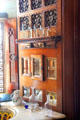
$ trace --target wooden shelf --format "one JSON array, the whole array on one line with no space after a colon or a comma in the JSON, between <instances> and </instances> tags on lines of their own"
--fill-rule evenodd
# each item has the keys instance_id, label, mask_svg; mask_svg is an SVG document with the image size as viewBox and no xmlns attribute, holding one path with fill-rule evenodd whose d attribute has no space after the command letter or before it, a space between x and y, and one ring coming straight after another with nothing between
<instances>
[{"instance_id":1,"label":"wooden shelf","mask_svg":"<svg viewBox=\"0 0 80 120\"><path fill-rule=\"evenodd\" d=\"M61 41L61 36L50 36L52 37L47 37L43 38L45 37L38 38L34 38L22 39L17 40L16 44L17 43L43 43L52 42L50 41L54 42L54 48L57 48L57 43Z\"/></svg>"}]
</instances>

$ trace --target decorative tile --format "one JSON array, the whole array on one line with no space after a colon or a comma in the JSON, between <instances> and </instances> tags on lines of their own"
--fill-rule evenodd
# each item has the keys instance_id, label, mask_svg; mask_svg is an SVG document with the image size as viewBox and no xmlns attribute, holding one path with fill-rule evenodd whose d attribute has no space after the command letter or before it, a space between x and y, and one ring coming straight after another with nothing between
<instances>
[{"instance_id":1,"label":"decorative tile","mask_svg":"<svg viewBox=\"0 0 80 120\"><path fill-rule=\"evenodd\" d=\"M56 0L44 0L45 4L45 6L52 5L50 4L55 4L56 2Z\"/></svg>"},{"instance_id":2,"label":"decorative tile","mask_svg":"<svg viewBox=\"0 0 80 120\"><path fill-rule=\"evenodd\" d=\"M27 30L29 27L29 17L27 16L25 17L20 17L20 30Z\"/></svg>"},{"instance_id":3,"label":"decorative tile","mask_svg":"<svg viewBox=\"0 0 80 120\"><path fill-rule=\"evenodd\" d=\"M19 0L19 12L22 13L27 11L29 6L28 0Z\"/></svg>"},{"instance_id":4,"label":"decorative tile","mask_svg":"<svg viewBox=\"0 0 80 120\"><path fill-rule=\"evenodd\" d=\"M31 16L32 24L32 29L39 28L40 28L40 27L42 23L42 18L41 14L34 14Z\"/></svg>"},{"instance_id":5,"label":"decorative tile","mask_svg":"<svg viewBox=\"0 0 80 120\"><path fill-rule=\"evenodd\" d=\"M45 14L45 27L55 26L57 22L57 10L55 8L54 10L46 11Z\"/></svg>"}]
</instances>

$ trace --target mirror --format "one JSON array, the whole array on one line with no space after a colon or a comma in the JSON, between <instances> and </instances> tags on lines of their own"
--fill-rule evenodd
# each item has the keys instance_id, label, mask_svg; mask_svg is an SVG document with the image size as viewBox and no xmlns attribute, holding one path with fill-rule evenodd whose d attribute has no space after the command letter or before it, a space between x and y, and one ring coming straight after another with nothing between
<instances>
[{"instance_id":1,"label":"mirror","mask_svg":"<svg viewBox=\"0 0 80 120\"><path fill-rule=\"evenodd\" d=\"M30 62L29 57L23 57L21 58L22 62L22 74L28 76L30 75Z\"/></svg>"},{"instance_id":2,"label":"mirror","mask_svg":"<svg viewBox=\"0 0 80 120\"><path fill-rule=\"evenodd\" d=\"M31 55L31 69L32 79L35 79L35 81L37 77L38 79L36 80L43 80L43 56L41 55Z\"/></svg>"},{"instance_id":3,"label":"mirror","mask_svg":"<svg viewBox=\"0 0 80 120\"><path fill-rule=\"evenodd\" d=\"M35 89L34 94L35 92L36 100L37 101L42 102L43 98L43 91L41 90Z\"/></svg>"},{"instance_id":4,"label":"mirror","mask_svg":"<svg viewBox=\"0 0 80 120\"><path fill-rule=\"evenodd\" d=\"M47 58L47 75L48 79L51 79L56 80L57 78L57 62L56 58Z\"/></svg>"},{"instance_id":5,"label":"mirror","mask_svg":"<svg viewBox=\"0 0 80 120\"><path fill-rule=\"evenodd\" d=\"M23 87L23 96L29 98L30 94L30 88L26 87Z\"/></svg>"},{"instance_id":6,"label":"mirror","mask_svg":"<svg viewBox=\"0 0 80 120\"><path fill-rule=\"evenodd\" d=\"M47 92L47 96L46 94L47 98L47 103L50 105L56 106L57 104L57 97L56 92Z\"/></svg>"}]
</instances>

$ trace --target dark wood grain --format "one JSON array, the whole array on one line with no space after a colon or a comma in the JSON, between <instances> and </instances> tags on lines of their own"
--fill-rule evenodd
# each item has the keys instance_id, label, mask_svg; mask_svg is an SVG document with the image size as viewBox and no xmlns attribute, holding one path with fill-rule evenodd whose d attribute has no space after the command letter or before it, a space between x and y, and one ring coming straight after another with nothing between
<instances>
[{"instance_id":1,"label":"dark wood grain","mask_svg":"<svg viewBox=\"0 0 80 120\"><path fill-rule=\"evenodd\" d=\"M78 18L78 0L62 0L62 28L63 44L63 51L62 49L63 53L63 112L68 116L66 117L70 120L77 120L78 115L77 112L78 112L77 109L78 105L77 103L78 97L77 99L78 95L78 91L77 86L78 88L78 76L77 78L78 72L78 52L77 54L78 48L78 26L77 22Z\"/></svg>"},{"instance_id":2,"label":"dark wood grain","mask_svg":"<svg viewBox=\"0 0 80 120\"><path fill-rule=\"evenodd\" d=\"M76 24L78 27L77 31L76 29L77 34L76 38L77 36L76 47L77 48L75 53L77 61L77 68L76 73L77 71L76 76L77 80L76 89L77 96L76 101L76 111L77 115L76 113L76 119L79 120L80 118L79 112L80 110L80 69L79 71L80 67L80 0L78 0L78 6L77 4L78 10L77 12L78 20L76 20ZM76 55L76 53L77 53L77 54Z\"/></svg>"}]
</instances>

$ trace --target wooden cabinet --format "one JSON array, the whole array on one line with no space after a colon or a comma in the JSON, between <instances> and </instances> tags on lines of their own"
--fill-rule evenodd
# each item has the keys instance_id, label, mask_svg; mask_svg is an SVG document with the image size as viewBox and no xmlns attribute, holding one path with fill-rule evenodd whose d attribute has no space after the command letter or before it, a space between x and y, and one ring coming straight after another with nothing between
<instances>
[{"instance_id":1,"label":"wooden cabinet","mask_svg":"<svg viewBox=\"0 0 80 120\"><path fill-rule=\"evenodd\" d=\"M45 91L52 91L57 93L57 103L56 110L61 112L62 111L67 114L68 119L71 120L80 119L79 114L79 112L80 106L78 105L80 100L79 99L79 93L80 89L79 80L79 58L79 35L78 33L80 24L78 24L79 22L79 17L78 19L79 11L79 0L37 0L37 2L34 1L36 0L26 0L23 2L23 0L18 0L18 27L18 42L21 43L17 46L19 46L19 68L21 68L21 57L24 56L30 56L30 54L36 54L36 55L40 54L45 56L45 58L53 57L57 59L57 79L55 80L51 80L46 78L47 75L46 70L46 63L44 64L45 72L44 74L45 80L44 82L40 81L33 81L31 78L27 77L22 77L21 74L21 70L19 73L21 94L22 92L22 86L24 86L29 87L34 86L34 82L36 83L36 88L44 90L44 101L45 99ZM50 46L52 45L53 47L53 42L56 40L52 40L51 36L62 36L62 42L57 44L56 49ZM55 18L56 22L50 22L53 21L51 18L55 12L56 16ZM28 43L28 45L23 45L24 42L24 44ZM46 44L46 48L45 45L45 41L47 41ZM25 1L28 3L26 4L24 3ZM37 26L35 28L34 25L36 25ZM29 47L30 46L35 46L33 47ZM48 13L48 18L47 16ZM30 48L29 50L28 47Z\"/></svg>"},{"instance_id":2,"label":"wooden cabinet","mask_svg":"<svg viewBox=\"0 0 80 120\"><path fill-rule=\"evenodd\" d=\"M20 85L21 95L23 95L23 87L31 88L32 86L37 89L39 90L43 90L43 104L46 100L47 91L48 92L54 93L55 92L57 97L56 97L57 99L57 103L55 107L53 104L53 108L57 110L57 111L61 111L62 107L62 75L61 60L61 49L60 45L62 44L59 44L57 49L51 48L29 48L27 49L23 46L25 46L25 44L19 43L18 47L19 45L19 75ZM44 66L43 73L43 79L42 81L42 77L33 75L31 74L25 75L27 74L22 74L22 58L29 58L30 62L29 60L30 64L30 74L32 70L33 73L33 68L31 66L31 62L34 62L32 61L34 60L31 61L31 57L32 59L35 58L39 58L37 57L38 55L40 60L42 58L39 56L43 56L41 55L45 56L43 58L43 68ZM56 78L52 78L48 77L47 72L48 72L47 70L48 66L47 61L49 59L52 58L54 60L56 60L56 64L53 70L56 70L56 75L58 75L54 77ZM52 64L51 62L50 64ZM24 48L26 49L23 49Z\"/></svg>"},{"instance_id":3,"label":"wooden cabinet","mask_svg":"<svg viewBox=\"0 0 80 120\"><path fill-rule=\"evenodd\" d=\"M43 92L43 99L42 97L43 103L47 100L46 96L49 91L50 95L52 94L53 99L56 98L56 104L51 106L52 105L48 105L49 108L52 108L56 110L61 112L62 110L62 69L61 50L61 42L59 43L57 42L61 40L61 0L28 0L22 1L24 0L19 0L17 1L18 9L18 18L17 16L18 24L18 39L19 57L19 73L20 87L21 95L25 96L24 95L23 88L31 88L32 86L36 88L35 89L44 91ZM55 100L50 99L50 103L51 102ZM27 57L27 62L25 61L26 59ZM27 74L24 73L26 73L26 69L27 70ZM29 62L29 65L26 63ZM28 71L26 68L29 68Z\"/></svg>"},{"instance_id":4,"label":"wooden cabinet","mask_svg":"<svg viewBox=\"0 0 80 120\"><path fill-rule=\"evenodd\" d=\"M61 0L52 0L48 1L44 0L28 0L22 1L24 0L18 0L18 28L18 40L21 39L32 38L47 37L52 36L61 35Z\"/></svg>"}]
</instances>

